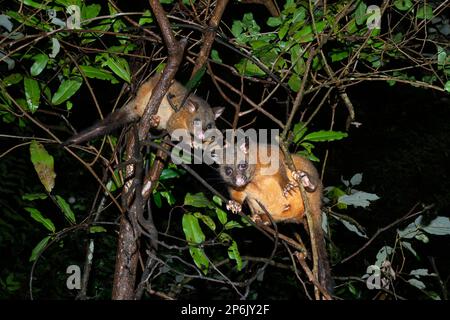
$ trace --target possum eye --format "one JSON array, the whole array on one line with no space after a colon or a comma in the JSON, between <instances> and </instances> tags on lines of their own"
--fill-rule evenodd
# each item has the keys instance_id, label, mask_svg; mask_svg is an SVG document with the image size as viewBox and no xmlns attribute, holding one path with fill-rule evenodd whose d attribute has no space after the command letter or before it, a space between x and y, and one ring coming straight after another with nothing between
<instances>
[{"instance_id":1,"label":"possum eye","mask_svg":"<svg viewBox=\"0 0 450 320\"><path fill-rule=\"evenodd\" d=\"M208 130L212 129L213 126L212 123L209 123L206 127L207 131Z\"/></svg>"},{"instance_id":2,"label":"possum eye","mask_svg":"<svg viewBox=\"0 0 450 320\"><path fill-rule=\"evenodd\" d=\"M226 167L225 169L225 173L228 177L229 176L233 173L233 169L230 167Z\"/></svg>"},{"instance_id":3,"label":"possum eye","mask_svg":"<svg viewBox=\"0 0 450 320\"><path fill-rule=\"evenodd\" d=\"M201 120L197 118L196 117L193 121L193 125L195 126L199 126L201 124Z\"/></svg>"},{"instance_id":4,"label":"possum eye","mask_svg":"<svg viewBox=\"0 0 450 320\"><path fill-rule=\"evenodd\" d=\"M238 169L242 171L242 170L246 170L248 168L248 164L245 162L244 163L240 163L238 166Z\"/></svg>"}]
</instances>

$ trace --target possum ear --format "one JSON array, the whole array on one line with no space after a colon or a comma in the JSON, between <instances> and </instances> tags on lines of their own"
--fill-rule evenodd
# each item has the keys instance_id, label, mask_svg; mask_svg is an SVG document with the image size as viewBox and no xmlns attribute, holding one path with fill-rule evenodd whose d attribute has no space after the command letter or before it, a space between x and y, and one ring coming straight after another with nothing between
<instances>
[{"instance_id":1,"label":"possum ear","mask_svg":"<svg viewBox=\"0 0 450 320\"><path fill-rule=\"evenodd\" d=\"M239 147L240 151L242 151L244 154L248 154L249 152L249 139L250 138L246 137L244 139L240 141Z\"/></svg>"},{"instance_id":2,"label":"possum ear","mask_svg":"<svg viewBox=\"0 0 450 320\"><path fill-rule=\"evenodd\" d=\"M215 107L213 108L212 108L214 116L214 119L216 119L220 117L224 111L226 109L223 107Z\"/></svg>"},{"instance_id":3,"label":"possum ear","mask_svg":"<svg viewBox=\"0 0 450 320\"><path fill-rule=\"evenodd\" d=\"M185 106L190 113L194 113L196 112L198 108L191 100L188 100L185 102Z\"/></svg>"}]
</instances>

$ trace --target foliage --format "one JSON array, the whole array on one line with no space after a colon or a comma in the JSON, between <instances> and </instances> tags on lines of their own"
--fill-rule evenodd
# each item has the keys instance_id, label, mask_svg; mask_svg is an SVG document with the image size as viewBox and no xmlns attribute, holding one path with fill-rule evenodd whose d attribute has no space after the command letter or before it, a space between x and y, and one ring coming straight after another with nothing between
<instances>
[{"instance_id":1,"label":"foliage","mask_svg":"<svg viewBox=\"0 0 450 320\"><path fill-rule=\"evenodd\" d=\"M88 244L95 240L94 276L88 288L94 298L109 298L114 266L117 220L121 213L118 200L125 180L121 139L115 134L92 141L88 147L65 149L56 146L76 128L85 127L126 101L120 86L134 87L152 70L161 70L166 62L165 50L152 12L141 4L124 4L122 9L110 2L74 0L24 0L7 3L0 14L0 100L1 136L6 142L1 151L0 248L5 259L0 264L0 298L27 298L30 268L35 264L40 279L59 271L45 283L41 280L32 288L39 298L72 298L77 294L61 287L67 276L64 272L69 264L83 265ZM283 114L290 114L297 94L306 97L288 129L287 141L295 152L317 163L324 162L323 149L336 145L349 137L348 127L334 121L335 110L322 108L325 101L345 106L350 115L355 106L343 96L347 89L363 81L382 81L393 87L403 84L430 89L440 93L450 92L450 51L446 37L449 33L448 17L440 1L394 1L385 8L378 26L379 12L364 1L336 1L326 7L314 6L312 0L277 2L282 9L278 17L250 12L250 8L236 2L245 12L241 17L230 11L218 29L208 68L203 68L188 82L185 74L199 53L202 26L206 25L209 9L202 1L169 1L162 1L178 38L189 37L189 49L178 74L189 88L212 89L214 97L247 108L236 111L243 127L253 124L245 115L255 114L256 127L265 127L288 123ZM227 213L222 199L206 191L180 167L169 163L160 175L148 206L159 231L158 270L151 278L152 287L174 297L195 297L198 278L207 283L208 289L220 298L278 298L271 286L280 286L297 298L302 288L292 271L286 277L284 270L293 270L287 253L279 249L271 256L272 243L256 232L247 219ZM440 278L427 265L418 243L433 246L431 239L450 235L450 221L442 215L432 216L425 206L412 223L409 217L399 222L399 229L377 243L374 266L378 267L380 285L387 293L401 283L431 299L445 298L432 283ZM363 174L356 174L348 180L341 179L341 185L327 187L323 226L330 241L330 255L335 263L352 253L339 235L367 239L382 226L362 226L357 215L372 215L383 198L362 187ZM370 298L373 292L367 289L365 279L373 275L364 262L353 266L360 282L345 278L336 295L351 298ZM156 161L155 150L147 151L143 166L150 169ZM277 267L268 270L266 257L285 268L277 278ZM330 124L315 122L317 114L333 119ZM285 101L286 108L273 109L274 101ZM221 85L218 89L209 85L208 76ZM233 283L245 283L247 290L235 289ZM349 115L346 123L356 126L353 116ZM398 294L417 296L406 289ZM373 255L366 254L365 261L374 260ZM330 94L332 88L337 88L335 97ZM224 88L231 89L225 94L219 94ZM342 242L335 244L334 235Z\"/></svg>"}]
</instances>

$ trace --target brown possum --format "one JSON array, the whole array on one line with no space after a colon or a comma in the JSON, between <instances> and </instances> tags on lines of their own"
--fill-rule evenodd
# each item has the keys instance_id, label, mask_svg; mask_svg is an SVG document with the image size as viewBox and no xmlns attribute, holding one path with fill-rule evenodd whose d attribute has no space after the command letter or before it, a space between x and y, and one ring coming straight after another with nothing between
<instances>
[{"instance_id":1,"label":"brown possum","mask_svg":"<svg viewBox=\"0 0 450 320\"><path fill-rule=\"evenodd\" d=\"M219 166L220 173L228 187L231 199L226 208L234 212L240 212L242 203L246 200L252 213L252 221L270 224L270 219L260 204L265 208L274 222L287 222L307 224L303 199L300 191L297 187L297 182L302 183L305 189L311 211L311 215L313 223L312 229L317 240L319 268L319 282L325 288L332 292L332 283L324 236L322 228L322 213L321 209L322 199L322 184L318 173L311 161L296 154L291 155L296 171L292 172L286 165L283 153L278 146L254 143L255 149L252 150L247 142L243 142L234 147L234 161L224 161ZM250 154L255 155L252 162ZM267 171L273 166L272 172Z\"/></svg>"},{"instance_id":2,"label":"brown possum","mask_svg":"<svg viewBox=\"0 0 450 320\"><path fill-rule=\"evenodd\" d=\"M184 129L188 131L191 136L194 136L194 126L198 125L202 125L202 130L195 130L199 139L203 139L205 130L215 128L215 121L224 111L224 107L211 108L209 104L204 100L193 93L186 97L188 93L185 87L175 80L164 97L156 114L152 119L154 127L158 130L165 130L170 134L177 129ZM156 74L140 86L135 97L121 109L110 114L105 119L73 136L63 143L63 145L78 144L96 137L110 132L126 124L139 120L143 114L155 86L160 77L160 74Z\"/></svg>"}]
</instances>

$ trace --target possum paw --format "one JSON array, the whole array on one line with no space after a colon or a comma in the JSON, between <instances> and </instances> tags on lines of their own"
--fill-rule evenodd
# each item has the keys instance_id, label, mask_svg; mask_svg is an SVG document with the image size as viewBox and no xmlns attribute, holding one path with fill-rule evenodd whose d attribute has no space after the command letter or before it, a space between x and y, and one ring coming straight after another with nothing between
<instances>
[{"instance_id":1,"label":"possum paw","mask_svg":"<svg viewBox=\"0 0 450 320\"><path fill-rule=\"evenodd\" d=\"M235 214L240 213L242 210L242 205L237 202L233 200L228 201L228 202L226 206L227 210L228 210Z\"/></svg>"},{"instance_id":2,"label":"possum paw","mask_svg":"<svg viewBox=\"0 0 450 320\"><path fill-rule=\"evenodd\" d=\"M310 192L314 192L317 186L312 183L307 173L303 171L296 171L292 172L292 177L298 182L302 184L306 191Z\"/></svg>"},{"instance_id":3,"label":"possum paw","mask_svg":"<svg viewBox=\"0 0 450 320\"><path fill-rule=\"evenodd\" d=\"M255 224L260 225L270 225L270 220L261 218L261 215L258 214L254 214L250 216L250 218Z\"/></svg>"},{"instance_id":4,"label":"possum paw","mask_svg":"<svg viewBox=\"0 0 450 320\"><path fill-rule=\"evenodd\" d=\"M159 125L160 121L160 117L156 115L152 115L150 118L150 122L152 127L157 127Z\"/></svg>"}]
</instances>

